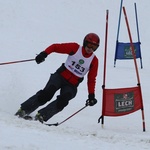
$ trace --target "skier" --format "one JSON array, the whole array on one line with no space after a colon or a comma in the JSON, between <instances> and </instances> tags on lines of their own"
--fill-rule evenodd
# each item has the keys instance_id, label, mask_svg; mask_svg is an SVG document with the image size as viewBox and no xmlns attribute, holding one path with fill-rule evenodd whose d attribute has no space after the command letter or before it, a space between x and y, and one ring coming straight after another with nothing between
<instances>
[{"instance_id":1,"label":"skier","mask_svg":"<svg viewBox=\"0 0 150 150\"><path fill-rule=\"evenodd\" d=\"M64 109L68 104L70 100L74 98L76 96L77 92L78 85L83 81L84 77L87 73L88 72L87 78L88 94L88 98L86 101L85 105L88 106L92 106L96 104L97 103L97 99L95 97L95 89L96 79L98 68L98 59L93 52L96 51L99 46L100 42L100 39L98 35L94 33L90 33L85 36L85 37L83 41L83 46L78 45L80 44L74 43L67 43L53 44L46 48L46 49L36 56L35 60L37 64L39 64L43 62L48 55L54 52L64 54L68 54L68 57L65 63L64 63L57 69L55 73L51 74L50 78L43 90L40 90L34 95L24 102L22 103L20 108L16 113L15 115L23 118L28 115L34 111L40 106L44 105L45 104L52 99L56 91L60 90L60 94L57 96L56 100L53 101L45 107L39 110L35 116L35 120L38 120L43 123L47 121L53 116Z\"/></svg>"}]
</instances>

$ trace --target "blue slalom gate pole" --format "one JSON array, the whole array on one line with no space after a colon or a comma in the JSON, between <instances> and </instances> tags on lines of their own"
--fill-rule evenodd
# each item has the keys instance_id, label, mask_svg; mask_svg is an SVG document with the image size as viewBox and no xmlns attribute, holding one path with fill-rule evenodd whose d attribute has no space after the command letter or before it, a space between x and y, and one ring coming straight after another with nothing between
<instances>
[{"instance_id":1,"label":"blue slalom gate pole","mask_svg":"<svg viewBox=\"0 0 150 150\"><path fill-rule=\"evenodd\" d=\"M139 44L141 44L140 41L139 28L138 23L138 19L137 10L136 3L134 3L135 9L135 14L136 20L137 32L138 40ZM143 68L142 59L141 52L141 48L140 51L140 58L141 68Z\"/></svg>"},{"instance_id":2,"label":"blue slalom gate pole","mask_svg":"<svg viewBox=\"0 0 150 150\"><path fill-rule=\"evenodd\" d=\"M121 0L120 7L119 17L118 24L117 36L116 43L116 48L114 62L114 68L116 64L116 60L117 48L119 36L120 27L121 17L122 10L123 0Z\"/></svg>"},{"instance_id":3,"label":"blue slalom gate pole","mask_svg":"<svg viewBox=\"0 0 150 150\"><path fill-rule=\"evenodd\" d=\"M138 41L139 42L140 42L139 29L138 23L137 10L136 3L134 3L135 9L136 22L137 28Z\"/></svg>"},{"instance_id":4,"label":"blue slalom gate pole","mask_svg":"<svg viewBox=\"0 0 150 150\"><path fill-rule=\"evenodd\" d=\"M121 20L121 16L122 10L123 0L121 0L120 7L119 17L118 24L117 36L117 40L115 41L118 41L119 37L120 25Z\"/></svg>"}]
</instances>

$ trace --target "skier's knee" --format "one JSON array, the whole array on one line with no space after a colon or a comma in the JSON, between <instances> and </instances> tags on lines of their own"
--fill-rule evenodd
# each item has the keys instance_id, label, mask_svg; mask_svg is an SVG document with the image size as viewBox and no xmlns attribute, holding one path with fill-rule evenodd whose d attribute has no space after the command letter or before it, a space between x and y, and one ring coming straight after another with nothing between
<instances>
[{"instance_id":1,"label":"skier's knee","mask_svg":"<svg viewBox=\"0 0 150 150\"><path fill-rule=\"evenodd\" d=\"M69 104L69 101L68 100L60 99L59 99L57 103L57 108L61 110Z\"/></svg>"},{"instance_id":2,"label":"skier's knee","mask_svg":"<svg viewBox=\"0 0 150 150\"><path fill-rule=\"evenodd\" d=\"M38 91L36 95L38 96L38 100L41 105L46 103L47 101L51 100L56 91L56 87L52 86L50 86L52 87L48 89L50 90L44 90L46 89Z\"/></svg>"},{"instance_id":3,"label":"skier's knee","mask_svg":"<svg viewBox=\"0 0 150 150\"><path fill-rule=\"evenodd\" d=\"M45 91L43 90L41 90L36 93L36 94L38 98L38 101L40 104L41 105L45 104L47 102L46 95Z\"/></svg>"}]
</instances>

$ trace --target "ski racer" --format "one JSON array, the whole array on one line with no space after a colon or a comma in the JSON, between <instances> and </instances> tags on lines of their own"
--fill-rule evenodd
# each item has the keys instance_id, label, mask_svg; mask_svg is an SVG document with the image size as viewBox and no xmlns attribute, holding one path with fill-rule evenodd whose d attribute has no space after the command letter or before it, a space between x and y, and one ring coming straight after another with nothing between
<instances>
[{"instance_id":1,"label":"ski racer","mask_svg":"<svg viewBox=\"0 0 150 150\"><path fill-rule=\"evenodd\" d=\"M55 73L51 74L50 78L45 87L37 92L37 93L21 104L21 106L15 115L23 118L31 113L41 106L45 104L52 99L56 91L60 90L60 93L57 95L55 100L50 103L45 107L39 110L35 116L35 120L38 120L43 123L44 121L48 121L51 117L60 112L68 105L70 100L74 98L76 96L78 87L79 85L83 80L85 75L87 74L88 99L86 101L85 105L88 106L92 106L96 104L97 103L97 99L95 97L95 90L96 80L98 69L98 59L94 53L96 51L100 44L100 39L98 35L94 33L88 33L84 38L83 42L83 46L78 45L80 44L74 43L59 43L53 44L46 48L46 49L36 56L35 60L37 64L39 64L46 60L45 59L45 58L52 53L68 54L68 57L64 63L57 69Z\"/></svg>"}]
</instances>

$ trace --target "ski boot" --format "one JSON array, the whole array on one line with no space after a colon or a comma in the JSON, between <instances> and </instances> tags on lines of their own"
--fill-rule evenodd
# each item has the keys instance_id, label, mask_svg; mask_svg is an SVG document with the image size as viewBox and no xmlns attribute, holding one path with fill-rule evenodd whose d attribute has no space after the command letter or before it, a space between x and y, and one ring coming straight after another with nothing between
<instances>
[{"instance_id":1,"label":"ski boot","mask_svg":"<svg viewBox=\"0 0 150 150\"><path fill-rule=\"evenodd\" d=\"M20 108L15 114L17 116L21 118L23 118L27 115L25 111Z\"/></svg>"},{"instance_id":2,"label":"ski boot","mask_svg":"<svg viewBox=\"0 0 150 150\"><path fill-rule=\"evenodd\" d=\"M37 113L35 117L35 120L37 120L42 123L44 122L43 118L44 117L39 114L41 113Z\"/></svg>"}]
</instances>

